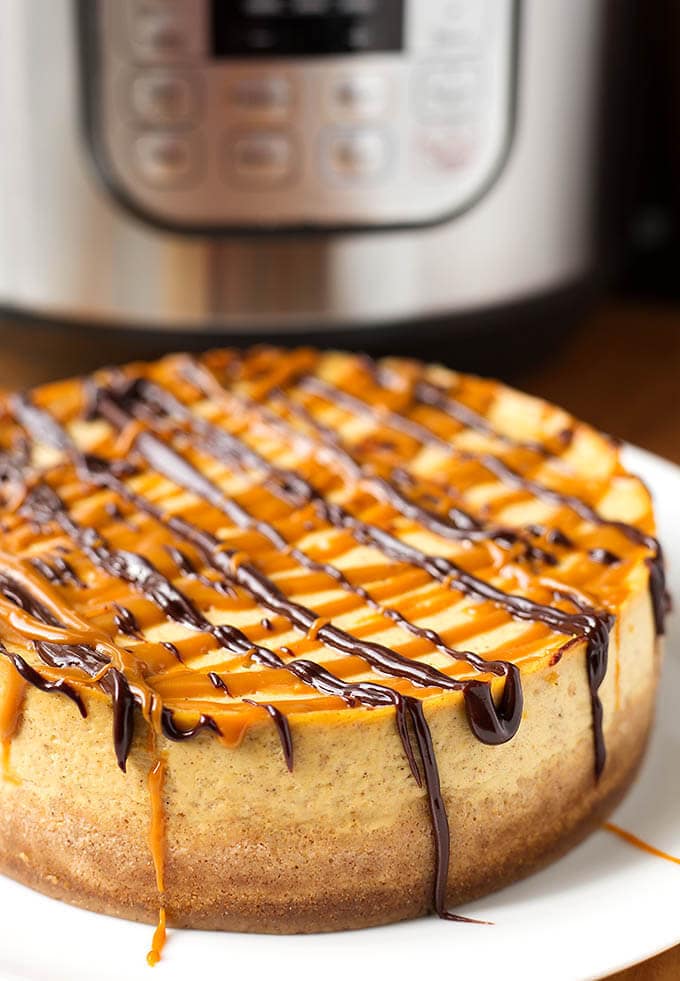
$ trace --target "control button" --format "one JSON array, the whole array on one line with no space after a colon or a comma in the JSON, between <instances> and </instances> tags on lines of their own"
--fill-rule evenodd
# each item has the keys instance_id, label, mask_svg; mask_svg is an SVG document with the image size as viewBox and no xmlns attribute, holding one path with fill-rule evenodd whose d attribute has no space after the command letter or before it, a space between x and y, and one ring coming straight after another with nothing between
<instances>
[{"instance_id":1,"label":"control button","mask_svg":"<svg viewBox=\"0 0 680 981\"><path fill-rule=\"evenodd\" d=\"M147 133L138 137L134 145L134 152L136 168L145 181L157 187L170 187L189 184L197 169L197 150L195 142L183 136L172 134Z\"/></svg>"},{"instance_id":2,"label":"control button","mask_svg":"<svg viewBox=\"0 0 680 981\"><path fill-rule=\"evenodd\" d=\"M353 182L370 181L382 175L386 170L388 161L388 150L386 136L379 131L369 130L341 130L328 132L324 138L323 145L324 165L333 177L342 181Z\"/></svg>"},{"instance_id":3,"label":"control button","mask_svg":"<svg viewBox=\"0 0 680 981\"><path fill-rule=\"evenodd\" d=\"M240 184L261 186L276 185L284 182L291 177L294 169L295 157L294 145L290 137L281 133L253 132L238 135L232 138L229 148L229 170Z\"/></svg>"},{"instance_id":4,"label":"control button","mask_svg":"<svg viewBox=\"0 0 680 981\"><path fill-rule=\"evenodd\" d=\"M336 79L331 83L330 98L332 110L337 114L349 117L362 118L369 118L381 114L385 108L386 102L386 83L384 78L378 75L367 75L359 73L345 75Z\"/></svg>"},{"instance_id":5,"label":"control button","mask_svg":"<svg viewBox=\"0 0 680 981\"><path fill-rule=\"evenodd\" d=\"M479 88L479 74L473 67L455 67L447 68L441 67L424 72L418 80L418 100L421 111L425 117L444 118L457 118L471 112L474 108Z\"/></svg>"},{"instance_id":6,"label":"control button","mask_svg":"<svg viewBox=\"0 0 680 981\"><path fill-rule=\"evenodd\" d=\"M455 26L449 26L445 24L436 28L432 33L430 45L433 51L444 52L455 52L460 55L470 57L478 57L480 53L480 44L478 38L468 31Z\"/></svg>"},{"instance_id":7,"label":"control button","mask_svg":"<svg viewBox=\"0 0 680 981\"><path fill-rule=\"evenodd\" d=\"M187 18L182 16L179 10L170 7L166 9L152 9L142 8L139 13L133 16L131 25L132 39L136 56L145 61L168 63L180 61L196 53L196 36L195 25L187 22Z\"/></svg>"},{"instance_id":8,"label":"control button","mask_svg":"<svg viewBox=\"0 0 680 981\"><path fill-rule=\"evenodd\" d=\"M291 107L293 99L292 85L286 77L266 75L242 77L229 87L229 98L233 106L240 111L259 116L275 117L279 118L286 115Z\"/></svg>"},{"instance_id":9,"label":"control button","mask_svg":"<svg viewBox=\"0 0 680 981\"><path fill-rule=\"evenodd\" d=\"M135 117L141 122L150 125L178 125L192 120L195 115L198 103L196 87L187 76L168 72L154 71L137 75L131 83L130 100Z\"/></svg>"},{"instance_id":10,"label":"control button","mask_svg":"<svg viewBox=\"0 0 680 981\"><path fill-rule=\"evenodd\" d=\"M474 161L477 149L477 141L475 132L471 127L463 126L459 127L436 126L418 131L416 135L416 147L421 157L425 159L432 168L443 173L451 173L461 171Z\"/></svg>"}]
</instances>

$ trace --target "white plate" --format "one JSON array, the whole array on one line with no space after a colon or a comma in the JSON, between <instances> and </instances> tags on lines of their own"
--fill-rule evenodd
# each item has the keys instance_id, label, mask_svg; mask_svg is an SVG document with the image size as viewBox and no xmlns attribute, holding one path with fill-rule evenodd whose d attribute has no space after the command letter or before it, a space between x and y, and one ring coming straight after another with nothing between
<instances>
[{"instance_id":1,"label":"white plate","mask_svg":"<svg viewBox=\"0 0 680 981\"><path fill-rule=\"evenodd\" d=\"M495 921L494 927L448 923L432 918L386 927L338 934L286 937L171 931L163 960L153 975L144 962L152 928L77 910L0 877L0 981L91 981L95 979L125 979L266 978L275 981L369 977L378 972L381 979L460 978L536 981L579 981L602 977L680 942L680 867L649 855L600 830L558 863L529 879L466 907L463 912ZM680 617L670 617L664 680L654 738L641 776L613 819L620 825L671 854L680 855L680 718L676 707L680 683ZM626 449L626 463L645 478L654 493L660 522L660 534L669 560L671 592L680 597L680 469L641 450Z\"/></svg>"}]
</instances>

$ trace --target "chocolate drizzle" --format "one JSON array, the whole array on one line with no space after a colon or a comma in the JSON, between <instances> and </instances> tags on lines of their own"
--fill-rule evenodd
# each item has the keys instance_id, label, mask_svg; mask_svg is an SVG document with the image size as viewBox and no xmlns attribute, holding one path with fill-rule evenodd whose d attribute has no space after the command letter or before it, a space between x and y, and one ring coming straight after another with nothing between
<instances>
[{"instance_id":1,"label":"chocolate drizzle","mask_svg":"<svg viewBox=\"0 0 680 981\"><path fill-rule=\"evenodd\" d=\"M115 624L122 633L141 640L142 636L139 625L133 613L127 608L114 603L115 614L114 619Z\"/></svg>"},{"instance_id":2,"label":"chocolate drizzle","mask_svg":"<svg viewBox=\"0 0 680 981\"><path fill-rule=\"evenodd\" d=\"M210 716L201 713L194 725L184 729L178 726L174 718L173 714L168 708L164 707L161 714L161 723L163 734L168 738L174 741L180 742L194 737L200 732L204 730L210 730L219 735L221 731L214 719Z\"/></svg>"},{"instance_id":3,"label":"chocolate drizzle","mask_svg":"<svg viewBox=\"0 0 680 981\"><path fill-rule=\"evenodd\" d=\"M19 654L6 649L4 645L0 644L0 653L12 663L19 674L26 682L43 692L59 692L68 698L75 704L84 719L87 715L86 708L79 694L63 679L52 681L45 678L37 671Z\"/></svg>"},{"instance_id":4,"label":"chocolate drizzle","mask_svg":"<svg viewBox=\"0 0 680 981\"><path fill-rule=\"evenodd\" d=\"M126 678L116 668L110 668L102 684L110 693L113 709L113 739L116 758L120 769L125 772L128 757L134 736L134 699Z\"/></svg>"},{"instance_id":5,"label":"chocolate drizzle","mask_svg":"<svg viewBox=\"0 0 680 981\"><path fill-rule=\"evenodd\" d=\"M248 704L262 708L268 713L275 725L280 740L285 762L288 770L292 773L293 767L293 744L292 735L289 723L285 715L272 704L262 702L258 702L251 699L244 698L243 701Z\"/></svg>"},{"instance_id":6,"label":"chocolate drizzle","mask_svg":"<svg viewBox=\"0 0 680 981\"><path fill-rule=\"evenodd\" d=\"M20 516L46 535L57 530L105 576L130 587L166 619L202 636L196 644L213 644L243 664L257 665L347 706L394 709L396 731L412 776L426 794L435 844L434 910L445 919L461 919L445 907L452 843L432 737L421 695L428 690L462 692L471 732L489 747L509 741L519 729L524 704L518 664L453 647L443 635L384 599L386 595L332 562L316 559L287 530L296 524L310 534L327 525L338 537L377 550L382 559L454 592L507 617L585 641L588 684L592 708L595 773L599 778L606 760L599 690L607 670L608 643L613 617L558 580L548 604L502 588L503 577L485 576L400 534L391 518L384 525L357 502L363 493L375 501L374 513L393 512L401 522L445 541L492 549L508 564L524 561L555 569L561 560L543 544L565 550L579 547L557 527L509 528L461 507L454 488L431 484L418 495L419 480L406 464L382 470L363 461L364 454L375 453L383 461L398 450L399 438L373 433L351 447L285 387L335 405L486 470L503 483L555 506L567 507L591 523L615 528L633 544L649 549L650 586L657 629L662 632L666 601L662 552L656 540L633 525L604 519L591 505L522 474L496 455L462 450L418 420L364 400L320 378L286 369L272 381L254 379L249 393L224 389L207 365L184 358L174 378L204 396L229 399L270 434L322 463L321 481L272 462L243 438L207 418L156 379L111 372L105 382L88 381L87 416L105 418L117 436L113 452L131 456L125 460L82 451L62 423L26 396L12 396L9 408L24 432L22 465L7 461L0 469L8 494L21 490ZM54 642L67 627L10 571L0 573L0 595L52 631L49 640L31 640L40 658L52 668L75 670L110 694L113 708L113 739L117 763L124 771L135 735L135 704L169 740L184 741L206 730L225 738L218 707L187 721L145 688L147 669L142 656L133 677L123 665L135 661L134 645L154 646L129 608L113 603L115 627L131 639L122 650L130 659L111 662L103 645L73 633L74 642ZM259 555L273 555L277 572L290 567L316 577L320 592L338 586L353 610L363 605L422 645L479 675L461 678L368 638L358 627L351 633L318 610L292 599ZM35 471L27 482L31 442L46 444L64 456L60 466L87 487L106 490L116 497L104 506L116 523L129 524L119 504L133 509L135 531L152 524L155 539L173 538L164 548L183 579L182 588L161 572L168 564L116 546L116 527L107 524L107 536L74 505L72 497ZM340 666L333 670L284 646L273 651L230 623L213 623L191 593L193 581L239 603L245 597L259 606L259 638L283 621L302 635L302 641L332 649ZM552 458L552 450L538 442L519 441L497 431L486 418L421 377L404 391L408 399L501 444L505 449ZM202 674L212 688L212 705L235 700L267 713L276 728L286 766L293 770L293 739L287 715L275 704L243 696L243 673L232 689L217 670ZM265 518L253 502L225 492L210 468L194 462L198 452L243 480L256 473L253 499L269 495ZM56 588L83 586L67 561L44 554L30 559L36 572ZM200 524L190 519L193 507L165 509L147 487L161 477L201 502ZM26 680L45 691L62 691L84 712L83 700L66 680L47 681L21 657L0 649ZM395 684L348 680L342 676L347 660L358 660ZM254 546L241 551L221 537L225 520ZM593 562L613 566L624 560L604 547L588 551ZM187 671L175 643L157 642L177 660L170 672ZM375 380L390 387L389 373L368 364ZM264 391L285 415L260 404ZM341 482L345 494L329 492L328 481ZM551 655L555 664L568 644Z\"/></svg>"}]
</instances>

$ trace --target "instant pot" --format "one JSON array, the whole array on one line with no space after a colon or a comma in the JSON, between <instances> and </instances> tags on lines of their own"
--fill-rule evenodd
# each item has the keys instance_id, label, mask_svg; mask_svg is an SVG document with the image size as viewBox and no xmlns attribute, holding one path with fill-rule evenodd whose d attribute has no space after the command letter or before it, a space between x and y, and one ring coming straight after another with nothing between
<instances>
[{"instance_id":1,"label":"instant pot","mask_svg":"<svg viewBox=\"0 0 680 981\"><path fill-rule=\"evenodd\" d=\"M362 333L440 319L451 331L502 311L564 295L587 279L593 260L593 186L602 11L600 0L0 0L0 306L6 310L59 321L245 335Z\"/></svg>"}]
</instances>

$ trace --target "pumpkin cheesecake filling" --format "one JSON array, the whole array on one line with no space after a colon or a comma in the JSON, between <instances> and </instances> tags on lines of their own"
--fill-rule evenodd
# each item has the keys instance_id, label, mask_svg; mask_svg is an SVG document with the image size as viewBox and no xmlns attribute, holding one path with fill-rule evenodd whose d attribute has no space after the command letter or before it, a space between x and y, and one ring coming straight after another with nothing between
<instances>
[{"instance_id":1,"label":"pumpkin cheesecake filling","mask_svg":"<svg viewBox=\"0 0 680 981\"><path fill-rule=\"evenodd\" d=\"M525 875L584 836L611 810L634 777L651 726L667 595L649 492L621 464L616 443L553 406L493 382L408 360L262 347L134 364L4 397L0 422L0 764L0 870L51 895L100 911L158 923L149 961L159 959L166 925L278 932L333 930L393 921L435 910L443 919L464 919L451 908Z\"/></svg>"}]
</instances>

